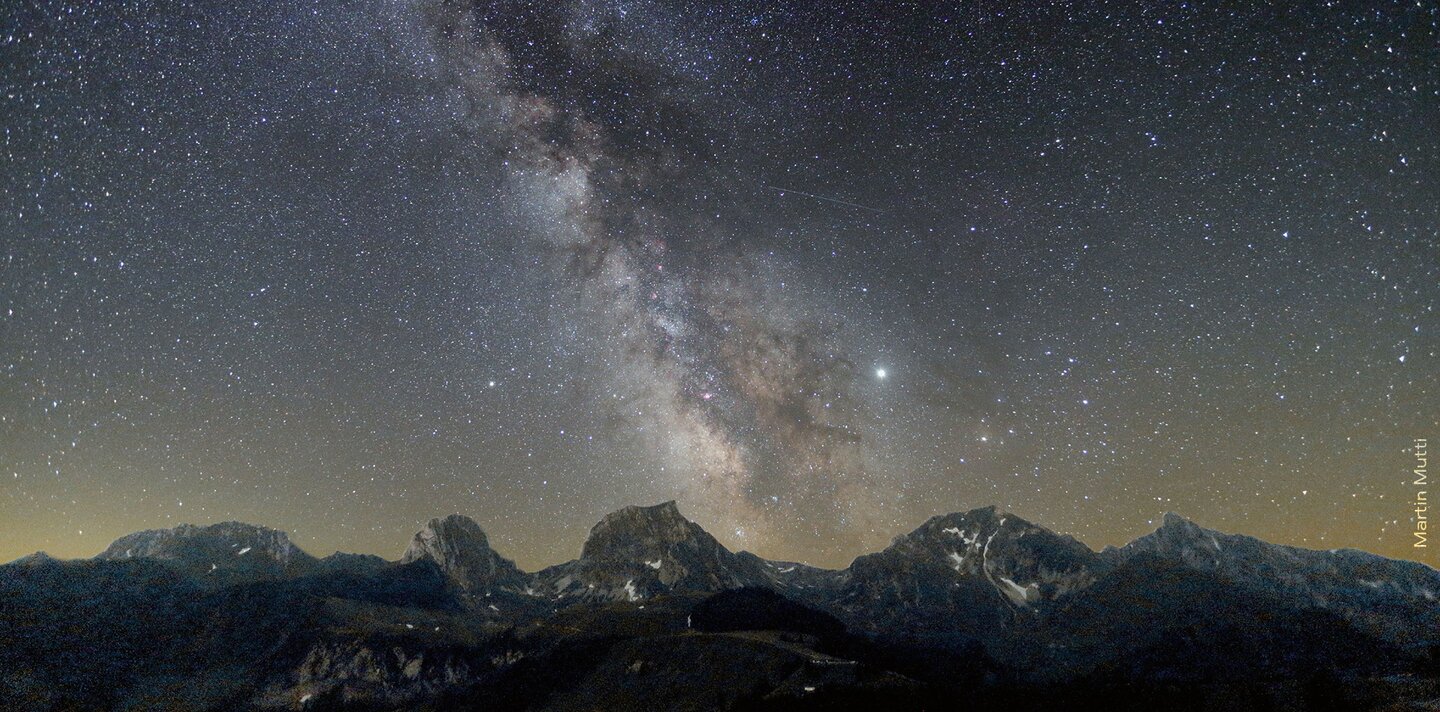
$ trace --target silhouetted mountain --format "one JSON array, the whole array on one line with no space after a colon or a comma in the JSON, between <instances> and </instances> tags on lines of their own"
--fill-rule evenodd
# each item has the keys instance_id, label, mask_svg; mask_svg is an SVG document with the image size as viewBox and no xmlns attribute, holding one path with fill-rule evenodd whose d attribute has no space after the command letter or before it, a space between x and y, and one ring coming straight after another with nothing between
<instances>
[{"instance_id":1,"label":"silhouetted mountain","mask_svg":"<svg viewBox=\"0 0 1440 712\"><path fill-rule=\"evenodd\" d=\"M1256 676L1292 677L1314 669L1371 670L1375 662L1399 660L1400 648L1359 632L1335 611L1305 605L1273 592L1237 585L1214 572L1195 569L1178 561L1146 553L1131 557L1089 587L1066 598L1046 618L1038 639L1049 652L1048 669L1069 675L1105 673L1131 680L1235 679Z\"/></svg>"},{"instance_id":2,"label":"silhouetted mountain","mask_svg":"<svg viewBox=\"0 0 1440 712\"><path fill-rule=\"evenodd\" d=\"M838 572L730 551L669 503L614 511L593 528L578 559L528 575L492 548L480 525L460 514L432 520L417 533L400 561L340 552L316 561L276 530L236 523L141 532L123 537L91 561L59 561L40 553L0 566L0 709L469 709L806 709L942 708L1067 709L1432 709L1440 694L1440 571L1355 551L1309 551L1216 532L1170 514L1154 533L1101 552L991 507L936 517Z\"/></svg>"},{"instance_id":3,"label":"silhouetted mountain","mask_svg":"<svg viewBox=\"0 0 1440 712\"><path fill-rule=\"evenodd\" d=\"M913 639L934 644L962 644L968 641L986 641L993 653L1007 658L1006 644L1017 634L1030 630L1058 598L1091 584L1100 573L1098 556L1073 538L1058 535L991 507L932 518L911 533L897 537L885 551L856 558L836 589L807 597L813 603L829 602L847 624L876 636Z\"/></svg>"},{"instance_id":4,"label":"silhouetted mountain","mask_svg":"<svg viewBox=\"0 0 1440 712\"><path fill-rule=\"evenodd\" d=\"M1434 639L1440 620L1433 618L1440 607L1440 578L1435 570L1417 562L1394 560L1354 549L1319 551L1273 544L1247 536L1222 533L1202 527L1174 513L1167 513L1159 529L1120 548L1108 548L1101 556L1113 563L1123 562L1145 552L1199 571L1211 572L1235 585L1280 596L1293 604L1334 611L1372 635L1412 645Z\"/></svg>"},{"instance_id":5,"label":"silhouetted mountain","mask_svg":"<svg viewBox=\"0 0 1440 712\"><path fill-rule=\"evenodd\" d=\"M487 536L476 522L462 515L453 514L441 519L432 519L415 535L401 559L402 564L425 559L435 562L446 575L467 593L480 594L495 588L524 588L527 578L511 561L502 557L490 547Z\"/></svg>"},{"instance_id":6,"label":"silhouetted mountain","mask_svg":"<svg viewBox=\"0 0 1440 712\"><path fill-rule=\"evenodd\" d=\"M315 558L295 547L283 531L237 522L225 522L206 526L183 524L172 529L158 529L138 532L119 538L95 558L112 560L144 558L164 561L191 575L199 577L207 585L225 585L246 581L286 578L312 573L319 568Z\"/></svg>"},{"instance_id":7,"label":"silhouetted mountain","mask_svg":"<svg viewBox=\"0 0 1440 712\"><path fill-rule=\"evenodd\" d=\"M322 571L331 572L370 573L376 572L386 567L390 562L377 555L336 552L319 560Z\"/></svg>"},{"instance_id":8,"label":"silhouetted mountain","mask_svg":"<svg viewBox=\"0 0 1440 712\"><path fill-rule=\"evenodd\" d=\"M772 579L759 557L743 557L731 552L700 527L681 515L675 503L671 501L649 507L629 506L608 515L592 529L577 560L546 569L538 574L536 590L544 591L560 602L604 600L638 601L668 592L712 592L749 585L767 585Z\"/></svg>"}]
</instances>

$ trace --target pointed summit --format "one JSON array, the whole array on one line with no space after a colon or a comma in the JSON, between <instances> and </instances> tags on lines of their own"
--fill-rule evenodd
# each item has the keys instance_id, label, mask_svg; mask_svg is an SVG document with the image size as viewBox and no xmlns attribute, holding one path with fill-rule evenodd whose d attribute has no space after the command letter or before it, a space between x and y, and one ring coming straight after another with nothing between
<instances>
[{"instance_id":1,"label":"pointed summit","mask_svg":"<svg viewBox=\"0 0 1440 712\"><path fill-rule=\"evenodd\" d=\"M432 561L465 592L474 593L496 586L523 586L524 576L513 562L501 556L490 547L486 534L474 520L464 515L453 514L446 517L431 519L413 538L401 559L401 564L422 560Z\"/></svg>"}]
</instances>

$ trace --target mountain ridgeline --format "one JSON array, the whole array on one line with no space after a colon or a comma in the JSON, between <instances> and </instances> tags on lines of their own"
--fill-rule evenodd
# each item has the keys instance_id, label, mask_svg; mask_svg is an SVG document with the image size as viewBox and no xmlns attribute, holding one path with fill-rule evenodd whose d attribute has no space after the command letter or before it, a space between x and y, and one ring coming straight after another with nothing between
<instances>
[{"instance_id":1,"label":"mountain ridgeline","mask_svg":"<svg viewBox=\"0 0 1440 712\"><path fill-rule=\"evenodd\" d=\"M1355 550L1311 551L1213 531L1171 514L1155 532L1102 552L992 507L934 517L879 552L860 556L845 570L828 570L731 551L668 503L614 511L592 529L577 560L527 573L493 548L479 523L459 514L431 520L418 531L398 561L342 552L318 560L294 546L282 531L237 522L144 531L122 537L92 560L59 561L39 553L0 567L0 707L7 709L800 709L951 708L1000 703L1011 709L1389 709L1440 709L1440 571Z\"/></svg>"}]
</instances>

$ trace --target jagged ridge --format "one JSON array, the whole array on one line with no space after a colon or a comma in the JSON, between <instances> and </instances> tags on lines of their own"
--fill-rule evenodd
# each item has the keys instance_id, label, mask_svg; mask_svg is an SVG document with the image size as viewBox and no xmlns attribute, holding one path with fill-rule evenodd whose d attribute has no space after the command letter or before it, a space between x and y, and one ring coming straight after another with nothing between
<instances>
[{"instance_id":1,"label":"jagged ridge","mask_svg":"<svg viewBox=\"0 0 1440 712\"><path fill-rule=\"evenodd\" d=\"M147 640L156 632L213 631L215 654L242 665L289 635L304 640L294 688L294 699L313 690L367 690L420 701L433 690L471 684L481 672L517 663L503 634L491 654L476 658L475 639L524 627L540 650L556 637L691 633L691 614L716 591L751 591L735 600L777 600L765 588L831 615L855 634L952 666L967 661L999 665L1031 681L1052 684L1101 668L1133 679L1230 678L1239 675L1293 676L1310 669L1386 672L1389 660L1421 660L1440 639L1434 604L1440 571L1356 551L1310 551L1208 530L1175 514L1128 546L1100 551L991 507L933 517L880 552L860 556L844 570L831 571L730 551L670 503L619 509L595 525L577 559L530 575L496 552L479 524L460 514L431 520L420 529L399 561L339 553L318 561L296 548L282 531L236 523L147 531L121 537L93 561L61 562L36 554L0 568L0 593L9 592L26 618L59 630L82 601L104 597L109 614L128 620L119 641ZM748 655L736 638L713 643L679 638L700 659ZM34 659L45 638L32 636L11 641L23 653L14 662ZM618 658L630 674L655 662L635 662L645 643ZM111 653L142 670L143 654L131 659L127 641ZM15 677L9 681L39 695L46 686ZM804 642L814 625L789 634ZM113 675L96 673L97 691ZM369 682L344 682L358 674Z\"/></svg>"}]
</instances>

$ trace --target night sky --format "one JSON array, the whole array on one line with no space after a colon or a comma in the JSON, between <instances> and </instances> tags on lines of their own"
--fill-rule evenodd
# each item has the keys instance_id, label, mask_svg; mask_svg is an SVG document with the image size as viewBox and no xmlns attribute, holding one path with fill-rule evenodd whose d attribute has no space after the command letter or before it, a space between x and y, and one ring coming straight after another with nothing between
<instances>
[{"instance_id":1,"label":"night sky","mask_svg":"<svg viewBox=\"0 0 1440 712\"><path fill-rule=\"evenodd\" d=\"M1149 532L1170 509L1215 528L1313 548L1356 547L1411 559L1410 441L1440 433L1440 4L1433 2L1121 3L533 2L19 2L0 9L0 561L36 551L87 557L130 530L235 519L284 529L317 556L337 549L397 556L424 519L457 511L479 520L501 552L529 569L575 557L590 525L616 507L671 500L730 548L838 567L935 514L995 504L1098 548Z\"/></svg>"}]
</instances>

